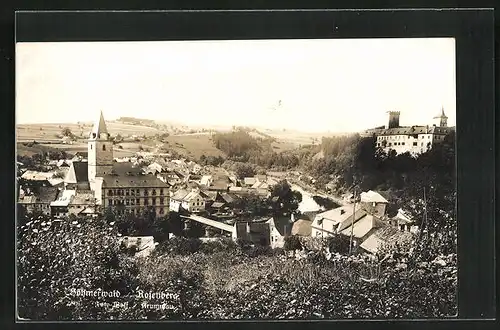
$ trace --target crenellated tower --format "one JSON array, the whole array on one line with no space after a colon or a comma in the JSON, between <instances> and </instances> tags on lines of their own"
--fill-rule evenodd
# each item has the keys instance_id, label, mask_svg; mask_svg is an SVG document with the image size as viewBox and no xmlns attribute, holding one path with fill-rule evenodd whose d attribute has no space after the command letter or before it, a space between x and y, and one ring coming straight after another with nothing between
<instances>
[{"instance_id":1,"label":"crenellated tower","mask_svg":"<svg viewBox=\"0 0 500 330\"><path fill-rule=\"evenodd\" d=\"M401 125L399 123L400 111L388 111L389 117L388 127L386 128L397 128Z\"/></svg>"}]
</instances>

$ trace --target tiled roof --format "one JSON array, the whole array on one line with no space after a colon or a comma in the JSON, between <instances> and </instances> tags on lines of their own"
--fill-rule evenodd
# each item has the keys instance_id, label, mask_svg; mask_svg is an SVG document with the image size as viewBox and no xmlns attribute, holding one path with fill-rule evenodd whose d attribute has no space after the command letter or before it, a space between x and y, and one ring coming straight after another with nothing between
<instances>
[{"instance_id":1,"label":"tiled roof","mask_svg":"<svg viewBox=\"0 0 500 330\"><path fill-rule=\"evenodd\" d=\"M172 199L179 201L182 201L189 193L189 191L182 189L181 189L177 191L171 196L171 200Z\"/></svg>"},{"instance_id":2,"label":"tiled roof","mask_svg":"<svg viewBox=\"0 0 500 330\"><path fill-rule=\"evenodd\" d=\"M256 180L257 180L261 182L263 182L267 180L267 175L257 175L255 176Z\"/></svg>"},{"instance_id":3,"label":"tiled roof","mask_svg":"<svg viewBox=\"0 0 500 330\"><path fill-rule=\"evenodd\" d=\"M389 245L397 243L401 243L410 242L414 238L414 234L409 232L405 232L401 231L396 228L390 226L386 226L378 229L363 242L360 247L367 251L371 253L375 253L379 250L382 245L387 244Z\"/></svg>"},{"instance_id":4,"label":"tiled roof","mask_svg":"<svg viewBox=\"0 0 500 330\"><path fill-rule=\"evenodd\" d=\"M374 130L378 135L405 135L426 134L447 134L451 132L455 128L451 127L447 127L427 126L412 126L408 127L402 127L390 128L386 129Z\"/></svg>"},{"instance_id":5,"label":"tiled roof","mask_svg":"<svg viewBox=\"0 0 500 330\"><path fill-rule=\"evenodd\" d=\"M251 187L254 189L268 189L268 184L265 182L258 181Z\"/></svg>"},{"instance_id":6,"label":"tiled roof","mask_svg":"<svg viewBox=\"0 0 500 330\"><path fill-rule=\"evenodd\" d=\"M212 189L221 190L225 190L229 187L228 186L227 182L221 181L214 181L210 186L209 188Z\"/></svg>"},{"instance_id":7,"label":"tiled roof","mask_svg":"<svg viewBox=\"0 0 500 330\"><path fill-rule=\"evenodd\" d=\"M39 188L38 201L40 203L46 203L48 204L56 200L57 197L59 193L59 189L52 187L41 187Z\"/></svg>"},{"instance_id":8,"label":"tiled roof","mask_svg":"<svg viewBox=\"0 0 500 330\"><path fill-rule=\"evenodd\" d=\"M204 185L208 185L211 180L212 180L212 176L210 175L206 175L202 176L202 177L200 181L200 183Z\"/></svg>"},{"instance_id":9,"label":"tiled roof","mask_svg":"<svg viewBox=\"0 0 500 330\"><path fill-rule=\"evenodd\" d=\"M92 194L84 194L78 193L74 195L69 204L70 205L89 205L93 204L94 200L94 195Z\"/></svg>"},{"instance_id":10,"label":"tiled roof","mask_svg":"<svg viewBox=\"0 0 500 330\"><path fill-rule=\"evenodd\" d=\"M219 192L213 191L200 191L200 195L206 200L216 201L215 200L217 199L218 193Z\"/></svg>"},{"instance_id":11,"label":"tiled roof","mask_svg":"<svg viewBox=\"0 0 500 330\"><path fill-rule=\"evenodd\" d=\"M194 191L192 191L188 193L183 199L185 201L189 201L197 197L201 197L199 193L200 192Z\"/></svg>"},{"instance_id":12,"label":"tiled roof","mask_svg":"<svg viewBox=\"0 0 500 330\"><path fill-rule=\"evenodd\" d=\"M70 183L81 183L88 182L88 162L86 161L73 161L65 179L65 182Z\"/></svg>"},{"instance_id":13,"label":"tiled roof","mask_svg":"<svg viewBox=\"0 0 500 330\"><path fill-rule=\"evenodd\" d=\"M247 177L245 178L244 179L244 184L247 185L254 185L256 182L257 181L256 178L252 177Z\"/></svg>"},{"instance_id":14,"label":"tiled roof","mask_svg":"<svg viewBox=\"0 0 500 330\"><path fill-rule=\"evenodd\" d=\"M53 176L53 173L49 172L42 172L27 170L26 173L25 171L21 177L22 178L28 180L43 181L47 180Z\"/></svg>"},{"instance_id":15,"label":"tiled roof","mask_svg":"<svg viewBox=\"0 0 500 330\"><path fill-rule=\"evenodd\" d=\"M355 222L361 218L366 215L366 211L362 210L360 204L356 204L355 217L353 221L353 206L352 205L342 206L332 210L317 214L312 224L313 227L324 230L324 231L335 232L342 230L350 225L354 221Z\"/></svg>"},{"instance_id":16,"label":"tiled roof","mask_svg":"<svg viewBox=\"0 0 500 330\"><path fill-rule=\"evenodd\" d=\"M300 219L293 223L293 225L291 233L292 235L305 236L310 236L312 231L312 221L303 219Z\"/></svg>"},{"instance_id":17,"label":"tiled roof","mask_svg":"<svg viewBox=\"0 0 500 330\"><path fill-rule=\"evenodd\" d=\"M411 218L404 210L400 209L399 208L397 215L390 219L393 220L398 220L398 223L403 224L409 224L413 223L413 220Z\"/></svg>"},{"instance_id":18,"label":"tiled roof","mask_svg":"<svg viewBox=\"0 0 500 330\"><path fill-rule=\"evenodd\" d=\"M293 224L290 222L290 218L285 216L280 216L282 217L274 217L268 220L268 221L271 225L274 224L274 227L277 229L281 236L283 236L290 235L292 228Z\"/></svg>"},{"instance_id":19,"label":"tiled roof","mask_svg":"<svg viewBox=\"0 0 500 330\"><path fill-rule=\"evenodd\" d=\"M225 192L221 193L221 196L223 200L227 203L233 203L237 198L237 196L234 196L228 193L223 193Z\"/></svg>"},{"instance_id":20,"label":"tiled roof","mask_svg":"<svg viewBox=\"0 0 500 330\"><path fill-rule=\"evenodd\" d=\"M224 206L225 204L221 202L216 202L212 203L211 207L216 208L218 208Z\"/></svg>"},{"instance_id":21,"label":"tiled roof","mask_svg":"<svg viewBox=\"0 0 500 330\"><path fill-rule=\"evenodd\" d=\"M88 152L77 152L76 151L75 156L85 158L89 157L88 156Z\"/></svg>"},{"instance_id":22,"label":"tiled roof","mask_svg":"<svg viewBox=\"0 0 500 330\"><path fill-rule=\"evenodd\" d=\"M33 195L29 195L31 196L24 196L19 198L18 203L23 204L33 204L37 202L37 197Z\"/></svg>"},{"instance_id":23,"label":"tiled roof","mask_svg":"<svg viewBox=\"0 0 500 330\"><path fill-rule=\"evenodd\" d=\"M388 201L380 194L376 192L370 190L370 191L361 193L361 200L362 202L371 203L375 202L376 203L388 203Z\"/></svg>"},{"instance_id":24,"label":"tiled roof","mask_svg":"<svg viewBox=\"0 0 500 330\"><path fill-rule=\"evenodd\" d=\"M351 205L347 205L345 206L340 206L340 207L323 212L316 215L315 219L321 219L334 222L335 224L340 223L344 221L350 217L353 213L353 206ZM361 211L361 205L357 203L356 208L356 212L357 212Z\"/></svg>"},{"instance_id":25,"label":"tiled roof","mask_svg":"<svg viewBox=\"0 0 500 330\"><path fill-rule=\"evenodd\" d=\"M49 205L53 206L68 206L72 199L75 194L75 191L73 190L65 190L58 196L57 200L56 200Z\"/></svg>"},{"instance_id":26,"label":"tiled roof","mask_svg":"<svg viewBox=\"0 0 500 330\"><path fill-rule=\"evenodd\" d=\"M372 229L376 228L381 225L381 222L375 217L373 215L365 214L362 218L355 222L352 229L350 223L349 226L342 230L341 233L349 237L352 231L353 236L357 238L361 238L368 234Z\"/></svg>"},{"instance_id":27,"label":"tiled roof","mask_svg":"<svg viewBox=\"0 0 500 330\"><path fill-rule=\"evenodd\" d=\"M64 183L64 179L58 178L52 178L48 180L51 186L56 186L60 184Z\"/></svg>"},{"instance_id":28,"label":"tiled roof","mask_svg":"<svg viewBox=\"0 0 500 330\"><path fill-rule=\"evenodd\" d=\"M164 182L153 175L149 174L142 175L125 175L119 176L107 175L103 177L103 182L102 187L108 188L112 188L131 187L142 187L147 188L149 187L167 188L170 186Z\"/></svg>"},{"instance_id":29,"label":"tiled roof","mask_svg":"<svg viewBox=\"0 0 500 330\"><path fill-rule=\"evenodd\" d=\"M133 174L135 175L143 173L141 167L137 166L136 166L131 162L123 162L121 163L114 163L113 166L112 173L119 176L124 176L129 174Z\"/></svg>"},{"instance_id":30,"label":"tiled roof","mask_svg":"<svg viewBox=\"0 0 500 330\"><path fill-rule=\"evenodd\" d=\"M92 207L86 207L81 211L80 210L79 214L92 214L96 213L94 208Z\"/></svg>"},{"instance_id":31,"label":"tiled roof","mask_svg":"<svg viewBox=\"0 0 500 330\"><path fill-rule=\"evenodd\" d=\"M200 180L202 178L201 175L194 174L190 174L189 176L189 180Z\"/></svg>"}]
</instances>

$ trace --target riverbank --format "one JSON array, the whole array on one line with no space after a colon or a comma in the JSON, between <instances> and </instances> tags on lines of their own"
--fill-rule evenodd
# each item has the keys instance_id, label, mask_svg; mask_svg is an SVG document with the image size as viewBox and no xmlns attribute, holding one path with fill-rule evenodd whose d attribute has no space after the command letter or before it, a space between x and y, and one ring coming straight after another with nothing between
<instances>
[{"instance_id":1,"label":"riverbank","mask_svg":"<svg viewBox=\"0 0 500 330\"><path fill-rule=\"evenodd\" d=\"M321 210L319 205L314 201L313 196L317 196L330 199L337 204L341 206L350 205L350 203L345 201L344 199L338 196L335 196L319 190L312 186L306 184L297 179L285 174L280 176L270 173L267 174L275 180L281 180L286 179L290 184L293 190L299 191L303 196L303 202L299 206L299 211L304 212L316 211Z\"/></svg>"}]
</instances>

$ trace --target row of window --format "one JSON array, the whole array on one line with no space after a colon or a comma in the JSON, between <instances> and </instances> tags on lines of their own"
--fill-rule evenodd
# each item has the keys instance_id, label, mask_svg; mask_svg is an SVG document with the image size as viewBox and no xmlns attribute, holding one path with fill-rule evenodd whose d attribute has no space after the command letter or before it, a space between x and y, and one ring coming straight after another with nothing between
<instances>
[{"instance_id":1,"label":"row of window","mask_svg":"<svg viewBox=\"0 0 500 330\"><path fill-rule=\"evenodd\" d=\"M400 146L405 145L405 142L396 142L395 141L394 146ZM378 148L379 147L383 147L383 144L381 143L377 143ZM413 142L413 146L418 146L418 142ZM393 145L390 141L387 145L389 147ZM431 145L431 143L429 141L427 144L427 147L430 147ZM421 142L421 146L424 146L424 142Z\"/></svg>"},{"instance_id":2,"label":"row of window","mask_svg":"<svg viewBox=\"0 0 500 330\"><path fill-rule=\"evenodd\" d=\"M118 200L108 199L108 205L141 205L140 203L140 199L130 199ZM151 205L156 205L157 199L152 197L151 201ZM159 205L164 205L164 198L162 197L160 198L159 199ZM143 205L149 205L149 199L144 199Z\"/></svg>"},{"instance_id":3,"label":"row of window","mask_svg":"<svg viewBox=\"0 0 500 330\"><path fill-rule=\"evenodd\" d=\"M119 215L129 214L134 215L140 215L144 213L144 209L142 208L138 208L136 209L132 209L118 210L115 212ZM162 215L165 213L164 208L160 208L159 210L159 214Z\"/></svg>"},{"instance_id":4,"label":"row of window","mask_svg":"<svg viewBox=\"0 0 500 330\"><path fill-rule=\"evenodd\" d=\"M106 151L106 145L103 145L102 148L103 151ZM90 145L90 149L92 150L93 149L93 145L91 143Z\"/></svg>"},{"instance_id":5,"label":"row of window","mask_svg":"<svg viewBox=\"0 0 500 330\"><path fill-rule=\"evenodd\" d=\"M412 137L404 135L399 135L397 136L379 136L378 138L381 140L403 140L406 138L411 139L409 138L413 139ZM420 134L419 139L425 139L427 136L427 139L431 139L431 135L421 135ZM438 138L438 136L435 137Z\"/></svg>"},{"instance_id":6,"label":"row of window","mask_svg":"<svg viewBox=\"0 0 500 330\"><path fill-rule=\"evenodd\" d=\"M140 196L140 190L138 189L112 189L108 190L108 196ZM151 192L151 196L156 196L157 194L157 190L152 188ZM160 187L159 191L159 195L162 196L164 195L164 189ZM145 196L149 196L149 191L148 189L144 189L143 194Z\"/></svg>"}]
</instances>

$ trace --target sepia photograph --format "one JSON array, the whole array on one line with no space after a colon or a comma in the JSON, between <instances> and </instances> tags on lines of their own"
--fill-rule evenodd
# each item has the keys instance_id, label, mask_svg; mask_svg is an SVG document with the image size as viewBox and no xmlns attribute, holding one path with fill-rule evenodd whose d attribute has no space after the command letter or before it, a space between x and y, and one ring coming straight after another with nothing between
<instances>
[{"instance_id":1,"label":"sepia photograph","mask_svg":"<svg viewBox=\"0 0 500 330\"><path fill-rule=\"evenodd\" d=\"M16 42L15 53L17 206L16 211L16 304L18 320L45 321L121 321L416 319L457 318L456 129L456 59L454 38L355 38L351 39L300 39L50 42Z\"/></svg>"}]
</instances>

